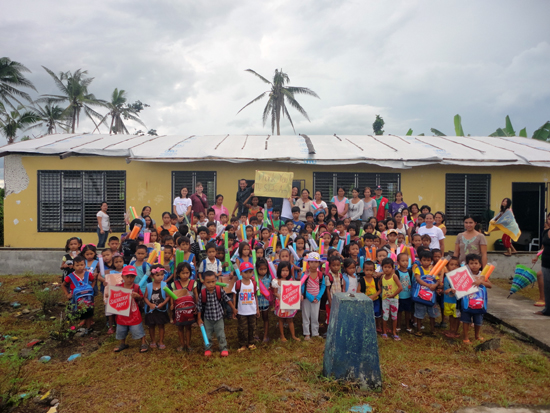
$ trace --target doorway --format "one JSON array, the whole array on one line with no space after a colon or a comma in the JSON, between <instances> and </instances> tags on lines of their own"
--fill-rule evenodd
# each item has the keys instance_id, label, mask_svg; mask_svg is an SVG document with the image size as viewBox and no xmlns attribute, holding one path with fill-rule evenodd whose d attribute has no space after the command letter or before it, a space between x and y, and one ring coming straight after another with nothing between
<instances>
[{"instance_id":1,"label":"doorway","mask_svg":"<svg viewBox=\"0 0 550 413\"><path fill-rule=\"evenodd\" d=\"M522 233L517 243L513 243L516 249L525 251L529 250L529 245L534 238L540 239L542 229L544 224L546 212L547 187L547 183L512 183L512 208L519 227Z\"/></svg>"}]
</instances>

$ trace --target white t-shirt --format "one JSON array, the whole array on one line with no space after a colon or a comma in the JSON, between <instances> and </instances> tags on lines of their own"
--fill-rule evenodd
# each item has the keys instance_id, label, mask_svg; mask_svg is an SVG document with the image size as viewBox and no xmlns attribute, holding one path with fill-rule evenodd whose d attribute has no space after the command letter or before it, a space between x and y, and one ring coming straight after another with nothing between
<instances>
[{"instance_id":1,"label":"white t-shirt","mask_svg":"<svg viewBox=\"0 0 550 413\"><path fill-rule=\"evenodd\" d=\"M348 277L349 283L347 292L350 293L355 293L357 292L358 282L357 278L355 277Z\"/></svg>"},{"instance_id":2,"label":"white t-shirt","mask_svg":"<svg viewBox=\"0 0 550 413\"><path fill-rule=\"evenodd\" d=\"M295 205L291 205L291 204L289 200L285 198L283 201L282 207L281 216L285 222L288 219L293 219L291 208Z\"/></svg>"},{"instance_id":3,"label":"white t-shirt","mask_svg":"<svg viewBox=\"0 0 550 413\"><path fill-rule=\"evenodd\" d=\"M354 204L350 199L348 213L349 217L352 221L359 220L362 218L364 206L364 202L361 200Z\"/></svg>"},{"instance_id":4,"label":"white t-shirt","mask_svg":"<svg viewBox=\"0 0 550 413\"><path fill-rule=\"evenodd\" d=\"M176 206L176 213L181 216L181 215L185 215L189 207L190 208L192 204L192 202L190 198L184 198L176 197L173 202L173 205Z\"/></svg>"},{"instance_id":5,"label":"white t-shirt","mask_svg":"<svg viewBox=\"0 0 550 413\"><path fill-rule=\"evenodd\" d=\"M445 237L441 229L435 226L429 229L425 226L423 226L418 229L417 233L421 235L421 236L425 234L429 235L431 239L431 242L429 248L432 249L439 249L440 245L439 241L445 239Z\"/></svg>"},{"instance_id":6,"label":"white t-shirt","mask_svg":"<svg viewBox=\"0 0 550 413\"><path fill-rule=\"evenodd\" d=\"M110 227L109 219L109 215L108 215L102 211L99 211L96 215L96 216L101 218L101 229L104 231L109 231Z\"/></svg>"},{"instance_id":7,"label":"white t-shirt","mask_svg":"<svg viewBox=\"0 0 550 413\"><path fill-rule=\"evenodd\" d=\"M245 285L244 282L241 282L241 287L238 297L237 295L238 309L238 314L244 316L253 315L257 314L257 304L256 297L254 293L254 286L251 280L249 285ZM236 288L234 283L232 290L232 293L236 293Z\"/></svg>"},{"instance_id":8,"label":"white t-shirt","mask_svg":"<svg viewBox=\"0 0 550 413\"><path fill-rule=\"evenodd\" d=\"M371 217L375 216L374 213L374 208L377 208L377 203L375 199L371 197L371 200L367 202L366 203L364 199L362 200L363 204L363 208L362 221L366 221Z\"/></svg>"}]
</instances>

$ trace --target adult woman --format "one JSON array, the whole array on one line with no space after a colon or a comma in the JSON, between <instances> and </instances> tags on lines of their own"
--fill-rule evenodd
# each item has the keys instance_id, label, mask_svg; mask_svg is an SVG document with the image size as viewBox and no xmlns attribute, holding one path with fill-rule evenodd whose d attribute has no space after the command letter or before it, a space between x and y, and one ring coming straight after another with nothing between
<instances>
[{"instance_id":1,"label":"adult woman","mask_svg":"<svg viewBox=\"0 0 550 413\"><path fill-rule=\"evenodd\" d=\"M362 218L364 205L363 200L359 198L359 192L357 188L352 188L352 198L349 202L349 209L348 214L351 221L359 220Z\"/></svg>"},{"instance_id":2,"label":"adult woman","mask_svg":"<svg viewBox=\"0 0 550 413\"><path fill-rule=\"evenodd\" d=\"M409 207L410 214L409 219L416 223L416 221L420 213L420 210L418 204L414 203L409 206Z\"/></svg>"},{"instance_id":3,"label":"adult woman","mask_svg":"<svg viewBox=\"0 0 550 413\"><path fill-rule=\"evenodd\" d=\"M509 257L513 253L517 252L512 244L512 240L517 241L521 233L514 216L511 208L512 202L510 198L504 198L501 204L499 214L492 219L489 224L488 232L491 232L496 229L503 231L502 241L507 251L504 255Z\"/></svg>"},{"instance_id":4,"label":"adult woman","mask_svg":"<svg viewBox=\"0 0 550 413\"><path fill-rule=\"evenodd\" d=\"M144 228L145 226L146 228L145 217L150 217L151 212L152 210L150 206L145 206L142 208L141 215L141 219L144 224ZM154 227L156 224L155 220L151 218Z\"/></svg>"},{"instance_id":5,"label":"adult woman","mask_svg":"<svg viewBox=\"0 0 550 413\"><path fill-rule=\"evenodd\" d=\"M216 221L220 222L220 217L223 213L229 216L228 210L223 204L224 197L220 194L217 194L215 200L215 204L211 207L214 209L215 213L215 217Z\"/></svg>"},{"instance_id":6,"label":"adult woman","mask_svg":"<svg viewBox=\"0 0 550 413\"><path fill-rule=\"evenodd\" d=\"M293 219L291 210L294 205L295 205L296 199L298 196L298 191L299 191L297 187L293 187L292 190L291 197L283 199L282 209L281 212L281 218L282 216L284 222L289 219Z\"/></svg>"},{"instance_id":7,"label":"adult woman","mask_svg":"<svg viewBox=\"0 0 550 413\"><path fill-rule=\"evenodd\" d=\"M301 198L300 198L296 201L295 206L300 208L300 212L299 219L300 221L305 222L306 220L306 216L307 212L314 212L311 199L309 197L309 190L305 189L303 189L301 193Z\"/></svg>"},{"instance_id":8,"label":"adult woman","mask_svg":"<svg viewBox=\"0 0 550 413\"><path fill-rule=\"evenodd\" d=\"M444 241L445 237L442 231L434 225L434 218L433 214L429 213L425 215L425 221L426 225L419 228L418 229L417 233L421 235L421 236L426 234L430 236L431 240L429 247L431 249L439 249L444 253Z\"/></svg>"},{"instance_id":9,"label":"adult woman","mask_svg":"<svg viewBox=\"0 0 550 413\"><path fill-rule=\"evenodd\" d=\"M550 239L549 235L550 223L550 214L547 214L546 221L542 235L541 245L543 248L541 256L541 272L537 272L537 279L539 291L539 299L535 304L535 306L546 306L542 311L537 312L534 314L550 316ZM533 259L533 264L535 264L538 258L535 256Z\"/></svg>"},{"instance_id":10,"label":"adult woman","mask_svg":"<svg viewBox=\"0 0 550 413\"><path fill-rule=\"evenodd\" d=\"M146 216L143 218L145 225L143 229L154 230L152 229L156 230L152 219L150 216Z\"/></svg>"},{"instance_id":11,"label":"adult woman","mask_svg":"<svg viewBox=\"0 0 550 413\"><path fill-rule=\"evenodd\" d=\"M178 230L176 226L171 224L170 214L171 213L167 211L162 214L162 216L163 224L157 228L157 231L160 237L163 230L168 230L171 236Z\"/></svg>"},{"instance_id":12,"label":"adult woman","mask_svg":"<svg viewBox=\"0 0 550 413\"><path fill-rule=\"evenodd\" d=\"M435 221L435 225L442 230L443 234L446 235L447 229L446 230L445 220L445 216L443 212L439 211L435 213L434 217Z\"/></svg>"},{"instance_id":13,"label":"adult woman","mask_svg":"<svg viewBox=\"0 0 550 413\"><path fill-rule=\"evenodd\" d=\"M96 215L98 224L97 231L98 237L98 241L97 248L104 248L109 234L111 232L110 225L109 215L107 213L108 206L107 202L102 202L100 210Z\"/></svg>"},{"instance_id":14,"label":"adult woman","mask_svg":"<svg viewBox=\"0 0 550 413\"><path fill-rule=\"evenodd\" d=\"M394 217L396 213L401 212L402 212L403 209L407 208L407 204L403 201L403 195L401 191L398 191L395 195L394 202L392 202L389 206L389 212L392 217Z\"/></svg>"},{"instance_id":15,"label":"adult woman","mask_svg":"<svg viewBox=\"0 0 550 413\"><path fill-rule=\"evenodd\" d=\"M465 261L466 255L471 254L479 254L482 258L482 266L484 267L487 263L487 241L484 235L476 230L477 221L472 215L465 215L463 222L465 231L457 235L455 245L454 256L458 257L461 263Z\"/></svg>"},{"instance_id":16,"label":"adult woman","mask_svg":"<svg viewBox=\"0 0 550 413\"><path fill-rule=\"evenodd\" d=\"M185 216L187 216L190 222L189 216L190 218L192 202L190 198L188 198L188 187L182 187L180 191L180 196L176 197L173 202L173 213L178 215L178 224L183 222Z\"/></svg>"},{"instance_id":17,"label":"adult woman","mask_svg":"<svg viewBox=\"0 0 550 413\"><path fill-rule=\"evenodd\" d=\"M338 217L343 220L344 218L348 217L349 204L349 200L345 196L345 191L343 187L337 187L337 196L333 196L331 202L337 206L338 212Z\"/></svg>"},{"instance_id":18,"label":"adult woman","mask_svg":"<svg viewBox=\"0 0 550 413\"><path fill-rule=\"evenodd\" d=\"M320 209L324 210L326 216L328 213L328 208L326 203L322 199L322 193L320 190L316 190L314 196L315 200L311 203L316 213Z\"/></svg>"},{"instance_id":19,"label":"adult woman","mask_svg":"<svg viewBox=\"0 0 550 413\"><path fill-rule=\"evenodd\" d=\"M363 213L361 218L365 223L368 219L372 217L376 217L377 211L377 204L376 200L372 196L372 191L370 187L364 187L363 209Z\"/></svg>"}]
</instances>

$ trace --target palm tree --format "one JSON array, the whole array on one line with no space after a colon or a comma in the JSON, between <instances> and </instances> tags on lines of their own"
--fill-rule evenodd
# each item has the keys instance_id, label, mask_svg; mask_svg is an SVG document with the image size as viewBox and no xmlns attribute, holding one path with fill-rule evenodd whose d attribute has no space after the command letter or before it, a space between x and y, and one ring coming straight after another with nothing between
<instances>
[{"instance_id":1,"label":"palm tree","mask_svg":"<svg viewBox=\"0 0 550 413\"><path fill-rule=\"evenodd\" d=\"M127 99L125 95L127 93L123 90L119 91L116 87L112 94L111 102L107 102L106 106L109 110L109 111L98 124L97 127L106 121L109 116L111 116L110 133L120 134L124 133L129 134L127 129L123 122L122 117L126 120L133 120L145 127L146 126L139 118L139 110L135 109L133 105L127 105L126 103Z\"/></svg>"},{"instance_id":2,"label":"palm tree","mask_svg":"<svg viewBox=\"0 0 550 413\"><path fill-rule=\"evenodd\" d=\"M25 72L30 72L30 70L22 64L12 60L7 57L2 57L0 60L0 99L6 103L14 109L15 108L10 101L10 99L21 105L21 103L17 98L22 98L32 103L32 100L28 94L18 89L18 87L24 87L36 90L35 86L22 74Z\"/></svg>"},{"instance_id":3,"label":"palm tree","mask_svg":"<svg viewBox=\"0 0 550 413\"><path fill-rule=\"evenodd\" d=\"M33 106L33 109L39 117L38 123L26 129L40 128L45 127L47 128L46 134L49 135L57 132L57 127L64 131L69 130L69 126L66 122L70 119L64 114L64 109L50 102L49 102L43 107L37 105Z\"/></svg>"},{"instance_id":4,"label":"palm tree","mask_svg":"<svg viewBox=\"0 0 550 413\"><path fill-rule=\"evenodd\" d=\"M42 66L53 79L57 87L62 93L62 95L45 95L36 102L68 102L68 106L62 113L70 118L70 124L71 132L74 133L76 128L79 124L80 113L83 109L85 114L98 127L93 118L101 119L102 115L93 110L90 106L106 106L106 102L97 98L92 94L88 92L88 87L94 79L86 76L88 72L79 69L73 73L69 72L60 72L59 75L54 74L51 70Z\"/></svg>"},{"instance_id":5,"label":"palm tree","mask_svg":"<svg viewBox=\"0 0 550 413\"><path fill-rule=\"evenodd\" d=\"M303 94L320 98L315 92L307 88L301 87L285 86L290 80L287 74L276 69L272 82L250 69L245 70L260 78L265 83L271 86L270 90L264 92L240 109L238 113L248 106L261 99L268 94L269 98L264 110L262 118L264 127L269 116L271 116L271 120L272 134L277 126L277 135L280 135L280 122L281 116L287 116L294 130L294 126L285 102L285 97L290 106L294 108L309 121L308 114L295 99L295 94Z\"/></svg>"},{"instance_id":6,"label":"palm tree","mask_svg":"<svg viewBox=\"0 0 550 413\"><path fill-rule=\"evenodd\" d=\"M41 119L34 111L26 109L22 106L19 107L10 112L6 112L0 120L0 132L7 138L8 144L14 143L18 130L27 128Z\"/></svg>"}]
</instances>

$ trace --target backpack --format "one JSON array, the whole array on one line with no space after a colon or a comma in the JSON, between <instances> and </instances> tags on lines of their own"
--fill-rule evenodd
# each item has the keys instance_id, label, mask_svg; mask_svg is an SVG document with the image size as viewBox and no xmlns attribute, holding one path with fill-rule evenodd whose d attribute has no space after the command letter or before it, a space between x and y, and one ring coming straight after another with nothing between
<instances>
[{"instance_id":1,"label":"backpack","mask_svg":"<svg viewBox=\"0 0 550 413\"><path fill-rule=\"evenodd\" d=\"M193 294L189 294L183 297L179 297L174 303L174 322L179 323L193 321L195 320L195 314L194 314L196 306ZM190 279L188 285L186 288L189 292L192 292L194 287L195 281ZM173 284L176 290L184 289L179 281L175 281Z\"/></svg>"},{"instance_id":2,"label":"backpack","mask_svg":"<svg viewBox=\"0 0 550 413\"><path fill-rule=\"evenodd\" d=\"M96 258L89 267L87 265L86 267L86 271L88 271L93 274L94 273L97 266L99 262Z\"/></svg>"},{"instance_id":3,"label":"backpack","mask_svg":"<svg viewBox=\"0 0 550 413\"><path fill-rule=\"evenodd\" d=\"M200 294L201 301L202 305L202 312L204 312L208 297L206 288L202 288ZM220 303L221 305L222 301L221 287L218 285L215 286L215 291L217 299Z\"/></svg>"},{"instance_id":4,"label":"backpack","mask_svg":"<svg viewBox=\"0 0 550 413\"><path fill-rule=\"evenodd\" d=\"M75 286L75 287L72 293L73 295L71 300L75 311L80 304L84 304L88 307L93 307L94 303L94 290L89 281L90 272L85 271L84 276L82 280L79 279L74 272L73 272L68 275Z\"/></svg>"},{"instance_id":5,"label":"backpack","mask_svg":"<svg viewBox=\"0 0 550 413\"><path fill-rule=\"evenodd\" d=\"M319 285L319 290L321 290L321 288L324 284L324 275L318 270L317 269ZM304 282L304 290L303 295L304 299L306 297L307 287L309 279L309 276L307 276L307 278Z\"/></svg>"},{"instance_id":6,"label":"backpack","mask_svg":"<svg viewBox=\"0 0 550 413\"><path fill-rule=\"evenodd\" d=\"M472 314L485 314L487 311L487 293L486 288L481 284L478 291L474 293L468 295L462 298L462 311Z\"/></svg>"},{"instance_id":7,"label":"backpack","mask_svg":"<svg viewBox=\"0 0 550 413\"><path fill-rule=\"evenodd\" d=\"M153 289L153 283L148 283L147 286L148 299L150 302L151 298ZM163 301L166 300L166 293L164 290L164 286L165 288L167 284L163 281L161 283L161 296ZM148 313L152 312L148 305L145 305L145 312ZM166 304L163 309L158 309L158 311L166 312L167 310L168 304Z\"/></svg>"},{"instance_id":8,"label":"backpack","mask_svg":"<svg viewBox=\"0 0 550 413\"><path fill-rule=\"evenodd\" d=\"M124 262L124 264L128 265L135 254L136 249L138 244L137 240L133 240L126 237L122 243L121 244L121 251L123 256Z\"/></svg>"},{"instance_id":9,"label":"backpack","mask_svg":"<svg viewBox=\"0 0 550 413\"><path fill-rule=\"evenodd\" d=\"M237 280L235 283L235 289L237 297L236 302L236 307L238 307L239 301L239 294L241 289L242 283L242 281L241 280ZM256 296L258 288L254 279L251 279L251 281L253 285L253 291L254 297Z\"/></svg>"},{"instance_id":10,"label":"backpack","mask_svg":"<svg viewBox=\"0 0 550 413\"><path fill-rule=\"evenodd\" d=\"M425 305L429 307L433 307L435 303L436 297L436 292L429 289L428 287L420 285L419 283L415 283L412 292L412 300L417 303ZM419 267L420 272L422 281L423 281L429 284L435 284L435 278L432 276L426 276L423 271L422 267Z\"/></svg>"},{"instance_id":11,"label":"backpack","mask_svg":"<svg viewBox=\"0 0 550 413\"><path fill-rule=\"evenodd\" d=\"M204 273L206 272L207 259L204 259L202 262L201 266L199 266L199 270L202 265L202 270L200 273L201 277L204 277ZM219 259L216 258L216 274L219 267L220 271L221 272L223 268Z\"/></svg>"}]
</instances>

